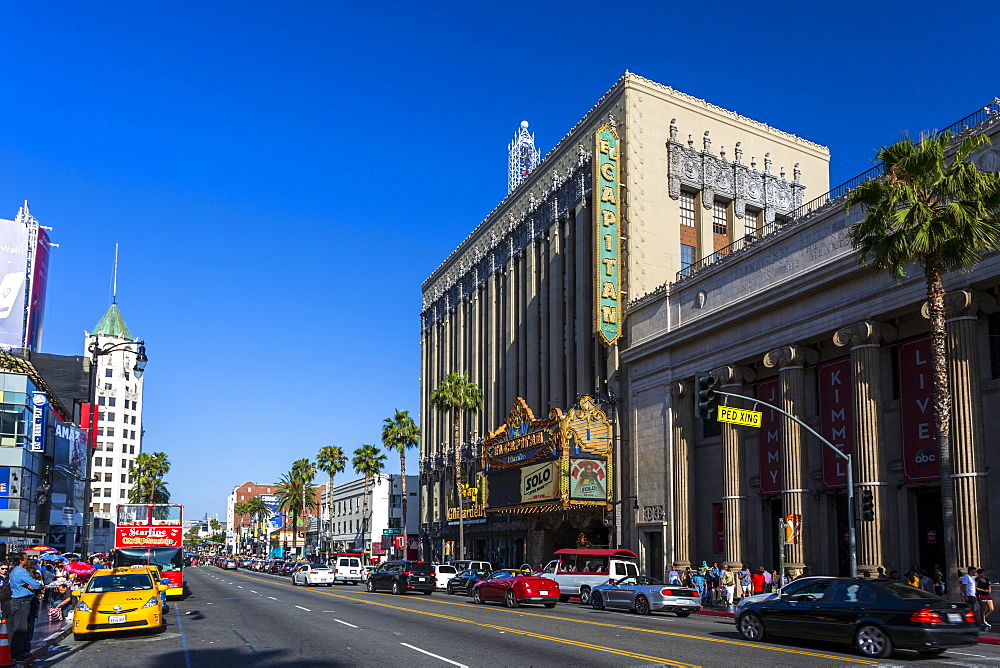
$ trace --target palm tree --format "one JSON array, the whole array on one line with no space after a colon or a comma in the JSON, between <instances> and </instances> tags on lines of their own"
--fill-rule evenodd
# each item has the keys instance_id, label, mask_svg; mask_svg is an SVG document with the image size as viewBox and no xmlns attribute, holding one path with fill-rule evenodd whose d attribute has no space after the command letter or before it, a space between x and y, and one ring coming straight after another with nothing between
<instances>
[{"instance_id":1,"label":"palm tree","mask_svg":"<svg viewBox=\"0 0 1000 668\"><path fill-rule=\"evenodd\" d=\"M169 501L170 495L166 484L162 479L170 471L170 463L165 453L156 452L149 454L144 453L137 456L128 472L132 479L133 486L129 491L129 501L135 503L165 503Z\"/></svg>"},{"instance_id":2,"label":"palm tree","mask_svg":"<svg viewBox=\"0 0 1000 668\"><path fill-rule=\"evenodd\" d=\"M345 469L347 462L347 458L342 449L336 446L324 446L319 451L316 458L316 463L319 470L328 474L329 478L327 497L328 503L328 519L329 523L328 532L328 546L332 546L333 526L332 520L333 512L333 484L335 474L342 473Z\"/></svg>"},{"instance_id":3,"label":"palm tree","mask_svg":"<svg viewBox=\"0 0 1000 668\"><path fill-rule=\"evenodd\" d=\"M373 445L364 444L355 450L351 463L356 473L364 475L363 510L361 522L361 533L362 549L364 549L365 537L368 521L368 494L371 478L381 473L387 456L378 451Z\"/></svg>"},{"instance_id":4,"label":"palm tree","mask_svg":"<svg viewBox=\"0 0 1000 668\"><path fill-rule=\"evenodd\" d=\"M383 445L386 449L398 452L400 459L401 483L401 502L402 524L404 536L406 531L407 507L407 484L405 468L405 456L406 450L418 446L420 432L419 428L410 416L409 412L396 410L393 418L386 418L383 423L382 438Z\"/></svg>"},{"instance_id":5,"label":"palm tree","mask_svg":"<svg viewBox=\"0 0 1000 668\"><path fill-rule=\"evenodd\" d=\"M259 496L255 496L245 502L245 508L246 512L252 519L256 521L258 529L259 530L262 518L269 516L271 513L271 509Z\"/></svg>"},{"instance_id":6,"label":"palm tree","mask_svg":"<svg viewBox=\"0 0 1000 668\"><path fill-rule=\"evenodd\" d=\"M315 497L316 487L302 476L301 470L294 467L290 472L282 475L276 486L275 495L278 500L278 508L291 516L293 546L293 553L297 554L297 523L306 508L305 500L307 496Z\"/></svg>"},{"instance_id":7,"label":"palm tree","mask_svg":"<svg viewBox=\"0 0 1000 668\"><path fill-rule=\"evenodd\" d=\"M981 171L968 159L974 152L990 144L989 138L980 134L967 136L955 143L949 131L915 143L907 137L879 151L877 156L884 166L884 177L863 183L847 195L846 207L863 206L866 216L849 230L849 236L861 263L889 273L897 280L904 279L908 266L916 263L922 268L926 286L930 326L934 408L938 440L947 585L949 594L959 591L957 576L959 566L956 539L954 484L950 442L951 396L949 389L945 337L946 333L943 277L946 272L967 268L977 263L982 252L1000 248L1000 175Z\"/></svg>"},{"instance_id":8,"label":"palm tree","mask_svg":"<svg viewBox=\"0 0 1000 668\"><path fill-rule=\"evenodd\" d=\"M453 430L453 445L455 461L455 490L457 501L459 524L459 559L464 560L464 522L461 495L461 464L460 421L463 411L478 411L483 409L483 392L475 383L468 380L466 375L450 372L430 394L430 405L441 412L451 411Z\"/></svg>"},{"instance_id":9,"label":"palm tree","mask_svg":"<svg viewBox=\"0 0 1000 668\"><path fill-rule=\"evenodd\" d=\"M307 458L304 458L294 461L291 469L294 474L299 477L307 483L312 483L315 477L317 470L316 464ZM310 501L306 499L306 490L303 486L302 512L306 515L306 531L308 531L308 514L315 502L315 486L312 486L313 492L313 496Z\"/></svg>"},{"instance_id":10,"label":"palm tree","mask_svg":"<svg viewBox=\"0 0 1000 668\"><path fill-rule=\"evenodd\" d=\"M233 525L230 529L237 540L240 540L241 533L240 530L241 526L237 526L237 522L236 518L239 516L245 516L249 515L248 508L248 504L245 502L236 502L233 506ZM245 552L245 546L241 546L241 551Z\"/></svg>"}]
</instances>

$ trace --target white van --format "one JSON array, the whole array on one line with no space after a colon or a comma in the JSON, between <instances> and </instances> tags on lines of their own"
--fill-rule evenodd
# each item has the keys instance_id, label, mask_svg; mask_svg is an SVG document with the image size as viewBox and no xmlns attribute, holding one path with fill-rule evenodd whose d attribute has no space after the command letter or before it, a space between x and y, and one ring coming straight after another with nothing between
<instances>
[{"instance_id":1,"label":"white van","mask_svg":"<svg viewBox=\"0 0 1000 668\"><path fill-rule=\"evenodd\" d=\"M567 548L558 550L554 553L557 558L546 565L540 574L559 583L562 602L568 601L571 596L579 596L580 603L590 605L590 594L592 587L629 576L638 576L638 556L630 550L594 549L573 549Z\"/></svg>"},{"instance_id":2,"label":"white van","mask_svg":"<svg viewBox=\"0 0 1000 668\"><path fill-rule=\"evenodd\" d=\"M446 589L448 581L457 575L459 571L454 565L448 564L437 564L432 566L435 578L435 587L440 590Z\"/></svg>"},{"instance_id":3,"label":"white van","mask_svg":"<svg viewBox=\"0 0 1000 668\"><path fill-rule=\"evenodd\" d=\"M494 571L493 567L490 562L471 560L454 560L447 563L456 568L456 572L460 572L464 570L474 570L482 572L491 573Z\"/></svg>"},{"instance_id":4,"label":"white van","mask_svg":"<svg viewBox=\"0 0 1000 668\"><path fill-rule=\"evenodd\" d=\"M346 582L355 585L362 581L362 569L361 556L347 554L345 555L337 555L332 559L330 564L334 577L334 584Z\"/></svg>"}]
</instances>

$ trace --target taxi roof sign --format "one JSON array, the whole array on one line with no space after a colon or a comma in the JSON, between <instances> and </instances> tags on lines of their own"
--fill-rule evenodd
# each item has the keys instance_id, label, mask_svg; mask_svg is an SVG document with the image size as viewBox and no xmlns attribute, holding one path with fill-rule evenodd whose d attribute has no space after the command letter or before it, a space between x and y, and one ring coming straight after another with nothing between
<instances>
[{"instance_id":1,"label":"taxi roof sign","mask_svg":"<svg viewBox=\"0 0 1000 668\"><path fill-rule=\"evenodd\" d=\"M721 405L718 406L717 419L720 422L724 422L751 427L760 428L762 421L762 412L735 408Z\"/></svg>"}]
</instances>

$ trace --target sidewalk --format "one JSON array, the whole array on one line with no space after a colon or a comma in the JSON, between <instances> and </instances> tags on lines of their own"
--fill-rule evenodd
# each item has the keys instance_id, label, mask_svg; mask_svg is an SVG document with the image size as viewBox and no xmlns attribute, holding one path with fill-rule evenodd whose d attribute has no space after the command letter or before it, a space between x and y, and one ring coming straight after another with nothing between
<instances>
[{"instance_id":1,"label":"sidewalk","mask_svg":"<svg viewBox=\"0 0 1000 668\"><path fill-rule=\"evenodd\" d=\"M43 658L47 655L50 646L56 645L71 632L71 621L66 620L50 622L47 615L40 614L34 626L34 632L31 645L31 654L37 659Z\"/></svg>"}]
</instances>

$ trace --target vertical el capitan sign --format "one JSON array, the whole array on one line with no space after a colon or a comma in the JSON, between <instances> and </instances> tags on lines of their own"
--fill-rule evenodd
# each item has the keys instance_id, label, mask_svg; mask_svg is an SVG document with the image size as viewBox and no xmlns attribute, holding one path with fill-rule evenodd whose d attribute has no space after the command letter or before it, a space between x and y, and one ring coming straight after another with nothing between
<instances>
[{"instance_id":1,"label":"vertical el capitan sign","mask_svg":"<svg viewBox=\"0 0 1000 668\"><path fill-rule=\"evenodd\" d=\"M622 329L620 300L621 294L620 267L621 263L620 242L621 209L620 190L620 143L618 135L610 125L605 124L598 129L595 136L595 179L593 191L596 199L594 240L596 265L595 297L596 332L605 346L611 346L619 337Z\"/></svg>"}]
</instances>

